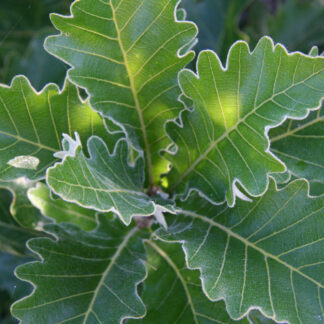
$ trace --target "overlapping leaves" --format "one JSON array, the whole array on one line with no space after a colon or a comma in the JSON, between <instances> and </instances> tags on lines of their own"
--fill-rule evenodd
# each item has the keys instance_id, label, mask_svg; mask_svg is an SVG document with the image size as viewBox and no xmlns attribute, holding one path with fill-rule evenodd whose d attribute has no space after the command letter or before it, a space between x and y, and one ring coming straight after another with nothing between
<instances>
[{"instance_id":1,"label":"overlapping leaves","mask_svg":"<svg viewBox=\"0 0 324 324\"><path fill-rule=\"evenodd\" d=\"M85 143L89 136L94 135L100 136L106 140L107 144L113 146L116 140L113 135L109 136L103 120L100 116L89 108L88 104L83 102L79 97L76 87L67 80L61 93L55 84L49 84L40 94L36 92L25 77L15 77L10 87L0 86L0 180L9 180L25 176L31 179L39 179L44 177L47 168L59 160L52 155L61 150L62 133L72 135L75 130L80 134L81 140Z\"/></svg>"},{"instance_id":2,"label":"overlapping leaves","mask_svg":"<svg viewBox=\"0 0 324 324\"><path fill-rule=\"evenodd\" d=\"M147 308L147 313L144 319L129 321L132 324L140 323L153 324L177 323L187 324L238 323L238 324L250 322L245 318L238 322L231 319L227 313L223 301L215 303L211 302L203 293L201 288L198 271L192 271L187 269L182 249L179 244L168 244L157 241L147 241L146 244L148 275L143 284L143 291L141 296Z\"/></svg>"},{"instance_id":3,"label":"overlapping leaves","mask_svg":"<svg viewBox=\"0 0 324 324\"><path fill-rule=\"evenodd\" d=\"M97 212L95 210L83 208L75 204L66 201L57 197L53 197L52 193L50 191L49 187L39 182L35 188L31 188L28 192L28 197L30 201L34 206L40 210L42 214L53 219L58 223L69 222L78 226L84 230L93 230L96 226L96 216Z\"/></svg>"},{"instance_id":4,"label":"overlapping leaves","mask_svg":"<svg viewBox=\"0 0 324 324\"><path fill-rule=\"evenodd\" d=\"M180 203L177 216L168 216L169 224L168 231L160 231L156 234L164 240L182 242L186 253L187 263L190 268L200 268L204 292L212 300L225 299L228 312L232 318L238 318L247 312L250 307L259 307L267 315L278 321L288 321L292 323L323 323L324 285L323 279L324 253L324 198L308 198L308 183L303 180L297 180L281 191L277 191L274 181L271 180L269 189L262 197L255 199L253 203L238 201L233 209L225 205L215 206L200 198L196 193L185 202Z\"/></svg>"},{"instance_id":5,"label":"overlapping leaves","mask_svg":"<svg viewBox=\"0 0 324 324\"><path fill-rule=\"evenodd\" d=\"M99 137L91 137L88 142L88 151L91 158L87 158L82 151L82 147L80 142L73 142L71 138L70 147L75 146L72 151L67 151L63 153L66 155L61 163L57 163L54 167L48 169L47 178L47 182L53 191L65 200L77 203L81 206L103 212L113 211L118 214L123 222L128 225L133 216L150 216L160 210L166 209L170 210L171 206L164 207L155 204L151 198L144 191L144 167L142 158L137 159L133 166L128 163L128 145L126 140L122 140L117 143L114 151L111 155L104 142Z\"/></svg>"},{"instance_id":6,"label":"overlapping leaves","mask_svg":"<svg viewBox=\"0 0 324 324\"><path fill-rule=\"evenodd\" d=\"M272 179L269 184L268 173L277 173L277 178L304 177L311 181L312 193L321 190L321 150L307 159L305 147L314 149L322 145L322 110L311 112L307 120L301 121L312 110L318 108L324 93L324 58L307 56L300 53L289 54L281 45L274 46L271 39L264 37L252 53L245 42L238 42L231 48L225 69L213 51L204 51L199 55L196 74L188 70L181 71L179 78L186 109L179 114L183 104L179 101L178 72L194 58L189 49L195 42L196 26L184 20L185 11L178 11L176 0L78 0L71 7L71 16L52 15L52 21L61 34L48 38L46 49L70 65L69 79L89 93L89 103L80 99L77 88L68 81L61 92L52 84L38 94L24 77L15 78L10 87L0 86L0 179L8 181L6 187L17 193L21 175L33 180L47 179L30 190L27 184L20 192L25 196L12 206L9 214L8 191L0 191L6 213L1 215L0 247L15 254L25 254L25 240L38 234L34 231L21 229L19 225L46 230L41 235L54 236L29 240L28 247L42 259L17 268L17 275L35 286L32 294L14 305L13 314L24 323L121 323L127 319L147 323L178 323L246 322L250 308L259 308L268 318L295 323L319 323L323 322L324 286L323 277L324 197L309 198L307 181L298 180L279 191ZM155 185L169 163L158 154L172 139L166 155L172 166L163 183L170 193L189 197L173 206ZM154 216L165 226L162 212L167 212L168 227L155 232L156 236L177 244L166 244L148 238L143 228L152 226ZM270 152L268 129L282 125L271 134L272 150L281 160ZM48 224L43 215L48 216L58 223L65 221L73 224ZM16 242L6 242L9 226ZM105 117L117 132L108 132ZM237 196L253 202L238 201L233 209ZM292 149L300 162L291 159ZM304 138L293 148L297 136ZM180 241L187 258L182 258ZM117 213L122 222L109 212ZM143 262L146 257L147 275Z\"/></svg>"},{"instance_id":7,"label":"overlapping leaves","mask_svg":"<svg viewBox=\"0 0 324 324\"><path fill-rule=\"evenodd\" d=\"M167 154L167 158L172 162L172 170L168 176L169 190L178 194L194 189L199 191L210 200L219 203L226 199L232 207L235 202L235 196L239 195L237 185L238 181L251 195L259 196L267 189L268 172L282 172L286 167L268 151L269 143L266 133L268 129L281 123L288 117L297 119L304 118L309 109L317 108L324 93L324 58L306 56L299 53L290 54L280 45L273 46L271 39L264 37L251 54L245 42L238 42L232 47L227 60L226 70L224 70L217 56L212 51L205 51L200 54L197 65L197 76L191 70L185 70L180 73L180 83L185 95L194 101L194 111L185 110L181 115L180 124L172 122L167 125L167 131L176 144L177 151Z\"/></svg>"},{"instance_id":8,"label":"overlapping leaves","mask_svg":"<svg viewBox=\"0 0 324 324\"><path fill-rule=\"evenodd\" d=\"M15 220L11 214L10 210L16 211L17 206L15 202L11 203L14 198L10 191L7 190L0 187L0 250L9 253L16 255L23 256L30 254L25 245L27 240L39 236L39 233L36 231L31 229L25 228L19 223ZM24 205L24 213L26 216L30 212L33 207L30 203L29 206ZM28 200L27 196L24 198ZM37 210L34 212L37 213Z\"/></svg>"},{"instance_id":9,"label":"overlapping leaves","mask_svg":"<svg viewBox=\"0 0 324 324\"><path fill-rule=\"evenodd\" d=\"M93 108L119 123L125 128L132 143L138 148L144 150L148 179L151 184L156 182L161 171L165 171L166 163L159 155L159 151L167 146L168 140L163 127L166 120L177 116L182 106L176 99L180 92L177 82L177 73L193 59L193 52L180 56L179 51L194 39L196 32L196 28L194 24L185 21L177 22L175 16L177 0L144 1L140 0L114 0L110 1L94 0L81 0L74 3L71 7L71 17L52 15L52 22L63 34L48 38L45 45L48 51L69 63L72 67L68 74L72 81L82 87L86 88L91 97L90 101Z\"/></svg>"},{"instance_id":10,"label":"overlapping leaves","mask_svg":"<svg viewBox=\"0 0 324 324\"><path fill-rule=\"evenodd\" d=\"M324 194L324 167L323 163L324 159L324 110L323 105L320 109L311 113L306 119L297 121L289 120L279 127L274 129L270 132L271 147L271 151L283 161L284 161L288 169L288 176L295 178L306 178L310 183L310 194L316 196Z\"/></svg>"}]
</instances>

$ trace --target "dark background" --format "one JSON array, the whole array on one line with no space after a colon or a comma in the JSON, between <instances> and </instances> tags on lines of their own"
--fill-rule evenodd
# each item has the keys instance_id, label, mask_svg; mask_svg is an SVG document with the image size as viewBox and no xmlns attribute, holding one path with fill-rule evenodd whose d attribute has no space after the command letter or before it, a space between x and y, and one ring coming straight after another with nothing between
<instances>
[{"instance_id":1,"label":"dark background","mask_svg":"<svg viewBox=\"0 0 324 324\"><path fill-rule=\"evenodd\" d=\"M227 52L232 43L239 39L245 39L253 49L260 36L269 35L277 42L281 42L291 51L299 50L307 53L313 45L318 45L323 52L324 48L324 0L182 0L182 6L186 9L188 14L187 19L195 21L199 28L199 42L195 50L207 49L214 49L224 62L226 58ZM62 14L68 14L71 0L0 0L0 82L9 84L14 75L23 74L30 79L33 86L39 91L47 82L55 82L61 85L67 68L65 64L52 57L43 50L43 40L47 35L56 33L49 19L49 13L54 12Z\"/></svg>"},{"instance_id":2,"label":"dark background","mask_svg":"<svg viewBox=\"0 0 324 324\"><path fill-rule=\"evenodd\" d=\"M301 51L306 53L316 44L319 48L321 54L324 49L324 0L182 0L182 5L187 11L187 19L195 21L199 29L199 43L195 46L196 51L208 48L215 50L225 64L228 50L233 42L239 39L246 40L252 49L262 35L271 36L275 42L283 43L290 51ZM10 84L12 78L18 74L25 74L37 90L41 90L47 82L54 82L62 85L68 66L48 54L43 48L44 38L48 35L57 33L50 23L49 14L53 12L64 14L68 14L71 0L0 0L0 83ZM31 289L13 277L6 278L9 274L7 268L12 265L4 261L8 257L0 251L0 324L16 323L9 315L9 306L16 299L20 297L20 290ZM6 289L6 281L14 281L18 285L14 293Z\"/></svg>"}]
</instances>

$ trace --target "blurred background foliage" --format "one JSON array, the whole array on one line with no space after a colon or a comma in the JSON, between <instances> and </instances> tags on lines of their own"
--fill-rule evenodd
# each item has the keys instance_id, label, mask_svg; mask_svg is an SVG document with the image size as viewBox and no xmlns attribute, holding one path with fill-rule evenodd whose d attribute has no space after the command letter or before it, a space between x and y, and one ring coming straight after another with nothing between
<instances>
[{"instance_id":1,"label":"blurred background foliage","mask_svg":"<svg viewBox=\"0 0 324 324\"><path fill-rule=\"evenodd\" d=\"M187 19L195 21L199 29L199 41L195 48L197 52L203 49L212 49L216 51L224 64L229 49L232 43L239 39L246 40L252 49L262 35L269 35L277 42L281 42L291 51L309 52L312 46L317 45L321 54L324 49L324 0L182 0L181 6L187 10ZM0 0L0 82L8 85L16 74L25 74L37 90L41 90L47 82L54 82L62 85L68 67L64 63L49 55L43 48L43 41L47 35L56 33L49 20L49 13L54 12L68 15L71 0ZM0 324L16 323L9 315L9 307L12 302L27 294L26 290L29 286L17 280L13 275L13 270L16 266L26 261L23 257L12 256L2 252L0 247ZM255 314L254 322L259 323Z\"/></svg>"}]
</instances>

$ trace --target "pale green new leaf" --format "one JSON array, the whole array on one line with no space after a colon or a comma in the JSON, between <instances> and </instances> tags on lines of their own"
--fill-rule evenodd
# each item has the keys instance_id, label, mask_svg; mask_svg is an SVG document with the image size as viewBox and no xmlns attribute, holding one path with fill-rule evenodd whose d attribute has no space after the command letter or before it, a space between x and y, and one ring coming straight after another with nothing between
<instances>
[{"instance_id":1,"label":"pale green new leaf","mask_svg":"<svg viewBox=\"0 0 324 324\"><path fill-rule=\"evenodd\" d=\"M24 176L19 178L11 181L0 181L0 188L9 190L12 196L10 207L10 212L13 217L18 224L22 227L34 229L42 230L42 226L46 223L52 222L51 220L44 217L40 211L33 205L28 197L28 191L32 189L36 186L37 182L28 180Z\"/></svg>"},{"instance_id":2,"label":"pale green new leaf","mask_svg":"<svg viewBox=\"0 0 324 324\"><path fill-rule=\"evenodd\" d=\"M83 207L91 208L100 212L104 212L113 211L118 214L121 219L125 224L130 224L132 216L149 216L155 213L159 207L152 200L149 196L144 193L144 173L143 158L138 158L133 166L128 163L128 145L126 140L120 140L116 145L114 152L111 154L108 150L104 142L98 137L91 137L88 141L88 151L91 158L87 158L83 152L80 143L76 142L70 142L71 148L74 144L73 152L65 151L66 155L61 163L57 163L54 167L48 169L47 176L47 182L53 191L63 199L67 201L76 203Z\"/></svg>"},{"instance_id":3,"label":"pale green new leaf","mask_svg":"<svg viewBox=\"0 0 324 324\"><path fill-rule=\"evenodd\" d=\"M169 142L163 127L166 120L177 116L183 106L176 100L180 92L177 82L177 73L193 59L193 52L189 52L180 57L179 51L193 40L197 32L195 24L184 21L177 21L176 12L178 0L161 0L157 1L135 0L82 0L73 2L71 9L71 16L52 15L51 19L56 28L61 31L60 35L47 38L45 45L46 49L51 53L72 66L68 74L70 79L79 86L84 87L91 96L90 101L93 108L105 116L118 122L126 130L133 145L139 149L143 149L148 172L147 181L152 184L157 181L161 171L165 171L167 162L160 157L159 151L167 146Z\"/></svg>"},{"instance_id":4,"label":"pale green new leaf","mask_svg":"<svg viewBox=\"0 0 324 324\"><path fill-rule=\"evenodd\" d=\"M238 201L234 208L230 208L225 204L218 206L213 205L199 197L196 193L179 207L178 216L167 216L169 226L167 232L157 232L158 236L165 240L182 242L185 251L188 267L200 269L204 292L212 300L225 299L228 312L233 319L245 315L251 307L259 307L265 315L279 321L301 324L310 324L323 323L324 287L324 197L316 198L308 197L308 183L304 180L294 181L284 189L277 191L274 180L270 180L269 189L262 197L255 199L253 203Z\"/></svg>"},{"instance_id":5,"label":"pale green new leaf","mask_svg":"<svg viewBox=\"0 0 324 324\"><path fill-rule=\"evenodd\" d=\"M141 318L145 313L145 307L139 298L136 290L137 286L145 277L146 271L142 260L145 256L144 247L142 241L143 234L135 226L126 227L117 219L105 216L100 218L100 225L94 232L84 232L73 225L47 225L46 230L56 236L57 242L50 239L37 239L29 241L28 246L42 257L43 262L35 262L24 265L16 269L17 276L32 283L35 287L32 295L15 303L12 309L12 314L26 324L43 323L121 323L123 318Z\"/></svg>"},{"instance_id":6,"label":"pale green new leaf","mask_svg":"<svg viewBox=\"0 0 324 324\"><path fill-rule=\"evenodd\" d=\"M320 101L324 95L324 58L307 56L300 53L288 54L283 46L279 44L275 46L270 38L264 36L251 54L246 42L237 42L230 50L225 71L214 51L205 51L200 54L197 65L198 75L186 69L180 73L180 83L185 95L194 101L194 111L182 111L180 123L171 122L167 124L167 131L177 146L177 151L167 154L167 158L171 161L173 166L168 178L170 192L185 193L189 190L196 190L213 202L222 202L226 199L232 207L235 202L235 196L243 195L236 189L239 182L251 195L258 196L265 192L268 182L268 172L283 172L286 166L269 152L268 128L277 126L287 118L303 118L309 110L319 107Z\"/></svg>"},{"instance_id":7,"label":"pale green new leaf","mask_svg":"<svg viewBox=\"0 0 324 324\"><path fill-rule=\"evenodd\" d=\"M41 234L36 231L30 229L22 227L13 217L10 212L13 196L8 190L0 188L0 250L8 253L23 256L31 253L26 249L26 243L30 238L36 237Z\"/></svg>"},{"instance_id":8,"label":"pale green new leaf","mask_svg":"<svg viewBox=\"0 0 324 324\"><path fill-rule=\"evenodd\" d=\"M298 121L288 120L281 126L272 130L269 134L271 143L271 151L285 163L288 169L288 174L295 178L306 178L310 183L310 194L317 196L324 193L324 110L323 105L320 110L313 112L304 120Z\"/></svg>"},{"instance_id":9,"label":"pale green new leaf","mask_svg":"<svg viewBox=\"0 0 324 324\"><path fill-rule=\"evenodd\" d=\"M19 76L14 79L9 87L0 84L0 180L14 179L25 176L31 179L39 179L44 177L46 169L58 160L53 157L54 153L61 150L62 133L72 135L75 130L80 134L81 139L84 144L88 137L95 134L102 137L112 149L116 141L116 135L108 135L103 119L95 112L90 109L87 103L81 100L76 87L66 80L62 93L54 83L47 86L39 93L36 92L25 77Z\"/></svg>"},{"instance_id":10,"label":"pale green new leaf","mask_svg":"<svg viewBox=\"0 0 324 324\"><path fill-rule=\"evenodd\" d=\"M231 319L226 311L224 302L211 302L204 294L202 290L199 278L199 272L186 269L184 254L181 248L180 244L169 244L157 241L147 241L146 244L148 276L143 283L143 290L141 296L147 309L147 314L142 320L130 320L129 324L143 323L150 324L166 324L171 323L188 324L241 323L249 323L248 319L243 319L238 322Z\"/></svg>"},{"instance_id":11,"label":"pale green new leaf","mask_svg":"<svg viewBox=\"0 0 324 324\"><path fill-rule=\"evenodd\" d=\"M28 193L28 197L32 204L40 210L42 214L55 220L56 223L69 222L78 226L84 230L93 230L96 226L96 216L97 212L90 209L83 208L75 204L67 202L62 199L58 197L52 197L50 190L46 184L38 183L36 187L29 190Z\"/></svg>"}]
</instances>

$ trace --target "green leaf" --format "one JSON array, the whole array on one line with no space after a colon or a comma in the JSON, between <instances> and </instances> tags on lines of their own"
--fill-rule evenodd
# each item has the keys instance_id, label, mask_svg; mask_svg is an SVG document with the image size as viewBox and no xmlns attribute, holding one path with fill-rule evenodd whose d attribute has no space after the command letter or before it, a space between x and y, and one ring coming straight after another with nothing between
<instances>
[{"instance_id":1,"label":"green leaf","mask_svg":"<svg viewBox=\"0 0 324 324\"><path fill-rule=\"evenodd\" d=\"M67 202L57 197L52 197L50 190L46 184L38 183L36 187L29 190L28 193L28 197L32 204L40 210L42 214L55 220L56 223L69 222L78 226L82 229L86 231L95 229L96 225L96 216L97 212L90 209L83 208L75 204Z\"/></svg>"},{"instance_id":2,"label":"green leaf","mask_svg":"<svg viewBox=\"0 0 324 324\"><path fill-rule=\"evenodd\" d=\"M265 317L262 313L257 310L251 310L248 316L249 320L251 324L273 324L278 323L272 319Z\"/></svg>"},{"instance_id":3,"label":"green leaf","mask_svg":"<svg viewBox=\"0 0 324 324\"><path fill-rule=\"evenodd\" d=\"M46 223L50 223L50 220L44 217L38 209L33 205L28 197L28 191L36 186L37 182L29 180L23 177L22 177L15 180L6 182L0 180L0 188L6 189L10 191L12 197L10 207L10 212L12 216L19 225L26 228L42 230L42 226Z\"/></svg>"},{"instance_id":4,"label":"green leaf","mask_svg":"<svg viewBox=\"0 0 324 324\"><path fill-rule=\"evenodd\" d=\"M48 169L47 176L47 182L53 191L63 199L70 202L78 203L80 206L93 209L102 212L114 211L127 226L130 223L133 216L149 216L163 209L170 210L170 206L163 207L155 204L151 198L144 193L144 171L142 158L137 159L134 165L128 164L128 142L125 140L120 140L116 145L114 152L111 154L108 150L104 142L99 138L94 136L88 140L88 151L91 158L87 158L82 151L80 142L69 139L72 150L62 153L66 155L61 163L57 163L54 167Z\"/></svg>"},{"instance_id":5,"label":"green leaf","mask_svg":"<svg viewBox=\"0 0 324 324\"><path fill-rule=\"evenodd\" d=\"M288 54L283 46L279 44L275 46L270 38L264 36L251 54L246 42L238 42L234 44L229 53L225 71L214 51L203 51L199 56L197 67L198 75L188 70L180 72L180 83L185 95L194 101L194 111L184 110L179 123L175 122L168 123L166 129L177 146L177 151L165 155L172 163L173 167L167 178L170 192L181 194L195 189L212 202L219 203L226 199L231 207L235 204L235 196L243 196L236 186L239 182L248 193L254 196L260 196L265 192L268 184L268 172L284 172L285 165L269 152L268 129L277 126L287 118L301 119L305 117L310 109L317 108L324 93L324 58L307 56L300 53Z\"/></svg>"},{"instance_id":6,"label":"green leaf","mask_svg":"<svg viewBox=\"0 0 324 324\"><path fill-rule=\"evenodd\" d=\"M196 26L188 22L176 20L176 8L178 0L145 1L141 0L114 0L110 1L96 0L82 0L73 2L71 9L71 16L52 15L51 19L56 28L61 31L61 35L49 37L45 43L46 50L72 66L68 74L70 79L80 87L84 87L91 96L90 101L92 107L107 117L116 121L125 129L133 145L138 149L143 149L148 172L147 182L152 184L158 181L161 170L166 171L167 162L160 157L159 151L168 145L169 141L164 131L164 125L165 121L176 117L183 106L176 100L180 92L177 83L177 73L193 59L194 53L190 52L180 56L179 51L193 40L197 32Z\"/></svg>"},{"instance_id":7,"label":"green leaf","mask_svg":"<svg viewBox=\"0 0 324 324\"><path fill-rule=\"evenodd\" d=\"M50 239L37 239L29 241L28 245L30 249L41 256L43 261L26 264L17 268L16 273L18 277L32 283L35 288L32 295L15 303L12 308L12 314L26 324L67 322L72 323L92 323L96 322L109 323L120 323L123 318L141 318L145 313L145 308L138 296L136 289L137 285L144 279L146 273L142 260L145 256L144 247L142 241L143 234L135 226L126 227L119 221L106 216L100 218L100 226L94 232L84 232L71 224L57 225L47 225L46 230L57 238L56 242Z\"/></svg>"},{"instance_id":8,"label":"green leaf","mask_svg":"<svg viewBox=\"0 0 324 324\"><path fill-rule=\"evenodd\" d=\"M108 134L104 121L99 115L90 109L87 103L81 101L76 87L66 80L64 88L61 93L56 85L50 84L39 93L34 90L27 79L21 76L14 78L10 87L0 85L0 180L10 180L25 176L31 179L39 179L44 177L46 169L58 160L53 157L54 153L61 150L61 138L63 133L72 135L75 130L79 132L82 142L86 143L87 138L93 134L101 136L112 148L119 136Z\"/></svg>"},{"instance_id":9,"label":"green leaf","mask_svg":"<svg viewBox=\"0 0 324 324\"><path fill-rule=\"evenodd\" d=\"M308 183L304 180L295 181L279 192L275 186L275 182L271 179L269 189L262 197L255 199L253 203L238 201L234 208L230 208L226 205L216 206L202 199L196 194L182 204L178 211L179 215L175 216L168 215L168 232L160 231L156 234L167 241L181 241L185 250L187 263L190 268L200 268L204 292L212 300L225 299L228 312L232 318L238 318L247 313L250 307L260 308L265 315L279 321L288 321L292 323L323 323L324 287L323 273L324 269L324 197L316 198L307 197Z\"/></svg>"},{"instance_id":10,"label":"green leaf","mask_svg":"<svg viewBox=\"0 0 324 324\"><path fill-rule=\"evenodd\" d=\"M288 120L279 127L274 129L269 133L271 142L271 151L285 163L288 169L288 173L295 178L306 178L310 183L310 194L317 196L324 193L324 107L323 103L321 109L312 113L304 120L298 121Z\"/></svg>"},{"instance_id":11,"label":"green leaf","mask_svg":"<svg viewBox=\"0 0 324 324\"><path fill-rule=\"evenodd\" d=\"M130 324L143 323L152 324L181 323L185 324L210 323L237 323L230 318L226 311L224 302L212 302L203 294L200 283L198 271L193 271L186 268L185 260L183 252L179 244L170 244L152 241L147 241L146 247L147 257L148 275L143 284L143 291L141 295L143 301L147 308L147 314L142 320L134 320L129 321ZM242 319L238 323L249 323L248 319Z\"/></svg>"},{"instance_id":12,"label":"green leaf","mask_svg":"<svg viewBox=\"0 0 324 324\"><path fill-rule=\"evenodd\" d=\"M15 208L15 202L13 199L14 195L11 194L8 190L0 188L0 250L9 253L17 255L23 255L30 254L26 247L26 242L31 238L41 235L36 231L22 227L12 216L9 210ZM27 209L25 207L25 212Z\"/></svg>"}]
</instances>

